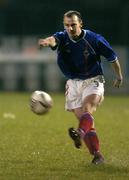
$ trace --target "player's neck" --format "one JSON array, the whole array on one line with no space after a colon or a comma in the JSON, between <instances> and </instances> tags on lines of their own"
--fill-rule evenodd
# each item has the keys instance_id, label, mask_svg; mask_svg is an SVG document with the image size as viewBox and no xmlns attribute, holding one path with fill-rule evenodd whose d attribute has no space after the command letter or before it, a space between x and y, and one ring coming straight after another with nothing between
<instances>
[{"instance_id":1,"label":"player's neck","mask_svg":"<svg viewBox=\"0 0 129 180\"><path fill-rule=\"evenodd\" d=\"M82 38L84 34L83 29L80 34L73 37L71 38L75 41L77 41Z\"/></svg>"}]
</instances>

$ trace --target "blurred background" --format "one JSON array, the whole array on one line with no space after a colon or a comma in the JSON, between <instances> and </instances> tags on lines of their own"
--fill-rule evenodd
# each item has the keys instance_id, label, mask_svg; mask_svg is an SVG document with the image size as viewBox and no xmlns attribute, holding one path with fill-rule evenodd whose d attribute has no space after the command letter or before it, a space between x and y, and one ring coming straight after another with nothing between
<instances>
[{"instance_id":1,"label":"blurred background","mask_svg":"<svg viewBox=\"0 0 129 180\"><path fill-rule=\"evenodd\" d=\"M62 17L65 12L71 9L80 11L82 15L84 23L84 27L103 35L110 43L118 54L124 75L124 86L119 90L112 88L113 74L109 65L104 58L103 61L103 66L105 74L106 84L106 92L109 94L129 94L129 0L96 0L98 1L90 0L82 0L78 1L72 0L6 0L0 0L0 91L32 91L37 89L41 89L46 91L59 92L64 91L65 79L56 65L56 53L47 48L39 50L37 43L39 38L51 35L57 31L63 30Z\"/></svg>"}]
</instances>

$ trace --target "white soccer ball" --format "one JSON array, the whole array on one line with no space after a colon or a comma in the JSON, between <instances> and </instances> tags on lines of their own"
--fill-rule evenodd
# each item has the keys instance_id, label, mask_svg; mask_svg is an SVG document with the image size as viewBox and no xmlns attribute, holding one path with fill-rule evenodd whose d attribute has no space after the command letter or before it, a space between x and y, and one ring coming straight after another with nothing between
<instances>
[{"instance_id":1,"label":"white soccer ball","mask_svg":"<svg viewBox=\"0 0 129 180\"><path fill-rule=\"evenodd\" d=\"M50 110L50 107L51 109L53 105L53 101L50 95L47 93L46 92L37 90L38 91L34 91L31 96L30 103L30 109L35 113L39 115L40 115L44 114Z\"/></svg>"}]
</instances>

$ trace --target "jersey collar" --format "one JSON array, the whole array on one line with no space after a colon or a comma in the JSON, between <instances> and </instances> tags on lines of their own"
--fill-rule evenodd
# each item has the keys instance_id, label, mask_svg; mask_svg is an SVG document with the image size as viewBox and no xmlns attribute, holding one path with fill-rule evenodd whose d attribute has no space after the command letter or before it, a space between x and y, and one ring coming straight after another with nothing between
<instances>
[{"instance_id":1,"label":"jersey collar","mask_svg":"<svg viewBox=\"0 0 129 180\"><path fill-rule=\"evenodd\" d=\"M83 29L82 28L83 36L77 40L72 39L69 35L68 33L67 33L69 37L69 38L72 42L76 43L83 39L84 39L84 38L86 35L86 31L87 30Z\"/></svg>"}]
</instances>

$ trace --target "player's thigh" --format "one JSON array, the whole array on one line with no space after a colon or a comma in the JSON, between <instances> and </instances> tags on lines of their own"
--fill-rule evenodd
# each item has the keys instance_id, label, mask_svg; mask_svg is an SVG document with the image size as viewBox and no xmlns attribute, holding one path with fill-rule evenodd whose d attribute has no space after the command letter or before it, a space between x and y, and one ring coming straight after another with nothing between
<instances>
[{"instance_id":1,"label":"player's thigh","mask_svg":"<svg viewBox=\"0 0 129 180\"><path fill-rule=\"evenodd\" d=\"M79 118L80 120L81 115L82 117L83 111L82 107L78 107L80 108L76 108L71 111L74 113L78 120Z\"/></svg>"},{"instance_id":2,"label":"player's thigh","mask_svg":"<svg viewBox=\"0 0 129 180\"><path fill-rule=\"evenodd\" d=\"M92 95L89 95L84 98L82 108L84 112L87 111L91 113L94 113L92 112L96 111L97 106L99 106L103 98L103 95L94 94L90 94Z\"/></svg>"},{"instance_id":3,"label":"player's thigh","mask_svg":"<svg viewBox=\"0 0 129 180\"><path fill-rule=\"evenodd\" d=\"M85 111L86 113L86 111L91 113L91 114L95 111L96 111L97 106L99 106L101 102L102 102L104 97L103 96L102 94L101 96L96 94L92 94L86 97L85 98L83 102L82 107L76 108L72 110L72 111L79 120L80 118Z\"/></svg>"}]
</instances>

